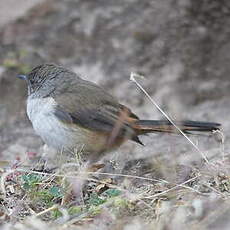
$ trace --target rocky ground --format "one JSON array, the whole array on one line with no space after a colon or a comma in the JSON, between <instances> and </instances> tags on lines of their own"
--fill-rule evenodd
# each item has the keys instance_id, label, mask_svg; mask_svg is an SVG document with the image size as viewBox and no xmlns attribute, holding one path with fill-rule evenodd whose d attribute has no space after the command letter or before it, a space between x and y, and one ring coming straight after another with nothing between
<instances>
[{"instance_id":1,"label":"rocky ground","mask_svg":"<svg viewBox=\"0 0 230 230\"><path fill-rule=\"evenodd\" d=\"M34 133L25 113L26 87L25 83L14 77L19 73L24 73L40 63L49 62L59 63L83 75L87 79L100 84L141 117L154 119L162 118L162 114L157 110L129 78L131 71L137 71L146 77L139 81L159 105L175 119L185 119L221 122L225 139L224 144L220 142L220 135L196 136L191 137L208 158L209 164L205 165L201 154L192 147L185 138L177 135L164 135L154 134L142 138L145 148L129 142L108 157L117 163L116 169L108 167L107 172L149 176L149 173L143 173L143 169L152 169L151 178L162 178L175 184L183 183L194 175L199 177L195 184L190 183L189 195L176 190L178 195L169 193L171 197L156 196L145 215L144 221L138 210L133 210L120 220L115 218L111 221L112 225L103 222L98 229L130 229L134 226L138 229L152 229L153 225L160 229L178 229L186 226L195 229L228 229L230 224L228 218L229 188L229 140L230 124L229 120L230 106L230 81L229 77L230 69L230 2L226 0L152 0L119 0L115 1L99 0L53 0L41 2L25 12L28 6L18 15L13 14L8 1L4 5L9 12L4 14L10 17L0 26L0 156L2 161L15 162L16 159L25 159L29 152L41 152L42 142ZM42 226L48 224L37 218L36 220L26 219L24 229L31 229L32 222ZM140 180L134 183L137 187L147 182ZM71 225L73 229L81 229L80 225ZM98 220L94 220L91 226L93 230ZM185 170L176 170L177 166L181 167ZM12 221L19 221L16 217ZM6 228L11 228L9 223ZM87 228L85 223L82 228ZM204 183L207 189L203 189ZM11 17L11 13L16 17Z\"/></svg>"}]
</instances>

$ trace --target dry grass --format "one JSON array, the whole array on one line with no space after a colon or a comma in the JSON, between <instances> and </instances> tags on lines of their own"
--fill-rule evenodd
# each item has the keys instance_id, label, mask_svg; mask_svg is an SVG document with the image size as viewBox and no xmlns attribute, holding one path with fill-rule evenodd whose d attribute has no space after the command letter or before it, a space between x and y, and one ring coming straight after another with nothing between
<instances>
[{"instance_id":1,"label":"dry grass","mask_svg":"<svg viewBox=\"0 0 230 230\"><path fill-rule=\"evenodd\" d=\"M174 181L168 181L164 179L152 179L149 174L145 177L130 175L94 172L87 175L87 182L83 190L82 199L79 199L72 193L68 179L76 179L83 178L81 174L76 175L74 171L67 174L48 173L26 170L21 167L12 170L6 170L2 174L1 189L2 189L0 214L2 224L8 222L4 229L44 229L44 226L56 229L64 229L68 228L73 229L124 229L124 226L132 226L133 221L138 225L151 229L151 226L157 226L156 229L161 229L167 227L170 229L176 229L185 226L196 229L198 226L208 230L210 225L216 225L223 218L228 214L230 184L229 175L229 168L226 167L227 162L212 162L213 168L211 169L203 164L202 168L190 170L186 180L179 183L180 179L180 174L185 175L185 169L181 168L176 171ZM106 179L100 179L103 174ZM118 180L118 178L123 178L123 180ZM13 228L13 223L17 223Z\"/></svg>"},{"instance_id":2,"label":"dry grass","mask_svg":"<svg viewBox=\"0 0 230 230\"><path fill-rule=\"evenodd\" d=\"M230 223L228 219L229 214L230 176L229 157L225 154L223 136L220 148L216 152L216 157L211 160L184 134L187 139L203 158L197 165L193 163L189 166L178 164L176 160L173 161L153 158L146 158L138 161L138 168L135 161L130 163L129 167L119 174L104 171L95 167L94 173L83 170L76 170L77 163L68 164L54 172L37 171L24 167L20 161L10 167L1 168L1 179L0 183L1 195L0 219L1 229L8 230L46 229L112 229L116 230L121 229L181 229L185 228L194 229L229 229ZM81 193L76 195L76 187L82 188ZM84 186L79 185L83 178L86 182ZM219 150L223 155L217 156Z\"/></svg>"}]
</instances>

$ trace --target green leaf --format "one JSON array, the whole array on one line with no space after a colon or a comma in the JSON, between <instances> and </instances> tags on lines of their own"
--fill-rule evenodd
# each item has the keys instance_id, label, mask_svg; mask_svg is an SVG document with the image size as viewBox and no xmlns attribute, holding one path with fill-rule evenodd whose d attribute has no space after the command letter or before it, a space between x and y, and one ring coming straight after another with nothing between
<instances>
[{"instance_id":1,"label":"green leaf","mask_svg":"<svg viewBox=\"0 0 230 230\"><path fill-rule=\"evenodd\" d=\"M103 194L107 195L109 197L115 197L120 195L121 193L121 191L117 189L110 189L106 190Z\"/></svg>"},{"instance_id":2,"label":"green leaf","mask_svg":"<svg viewBox=\"0 0 230 230\"><path fill-rule=\"evenodd\" d=\"M96 193L93 193L88 201L89 206L90 205L94 205L97 206L104 203L106 200L105 199L101 199Z\"/></svg>"},{"instance_id":3,"label":"green leaf","mask_svg":"<svg viewBox=\"0 0 230 230\"><path fill-rule=\"evenodd\" d=\"M62 213L58 210L60 209L56 209L51 212L53 218L56 219L62 216Z\"/></svg>"},{"instance_id":4,"label":"green leaf","mask_svg":"<svg viewBox=\"0 0 230 230\"><path fill-rule=\"evenodd\" d=\"M56 186L54 186L50 188L49 191L52 196L56 198L64 196L63 195L63 194L61 190L62 189Z\"/></svg>"},{"instance_id":5,"label":"green leaf","mask_svg":"<svg viewBox=\"0 0 230 230\"><path fill-rule=\"evenodd\" d=\"M25 174L27 175L22 175L22 179L24 183L23 185L22 185L24 189L29 189L34 188L37 184L41 182L42 179L41 176L34 174Z\"/></svg>"},{"instance_id":6,"label":"green leaf","mask_svg":"<svg viewBox=\"0 0 230 230\"><path fill-rule=\"evenodd\" d=\"M92 216L95 216L101 213L102 209L100 206L91 206L88 211L89 211Z\"/></svg>"},{"instance_id":7,"label":"green leaf","mask_svg":"<svg viewBox=\"0 0 230 230\"><path fill-rule=\"evenodd\" d=\"M71 215L80 214L82 212L82 208L78 206L73 206L69 208L68 211L69 215Z\"/></svg>"}]
</instances>

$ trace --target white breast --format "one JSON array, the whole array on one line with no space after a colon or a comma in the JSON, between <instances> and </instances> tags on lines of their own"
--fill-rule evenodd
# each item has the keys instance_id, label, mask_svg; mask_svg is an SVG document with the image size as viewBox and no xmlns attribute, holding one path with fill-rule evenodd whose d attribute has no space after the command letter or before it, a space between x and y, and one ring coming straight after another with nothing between
<instances>
[{"instance_id":1,"label":"white breast","mask_svg":"<svg viewBox=\"0 0 230 230\"><path fill-rule=\"evenodd\" d=\"M61 121L54 115L54 111L56 103L52 97L44 98L31 98L29 97L27 101L27 114L32 123L33 127L35 131L43 140L47 145L52 147L58 150L78 148L83 148L84 138L81 134L76 126L70 128L70 125L66 124Z\"/></svg>"}]
</instances>

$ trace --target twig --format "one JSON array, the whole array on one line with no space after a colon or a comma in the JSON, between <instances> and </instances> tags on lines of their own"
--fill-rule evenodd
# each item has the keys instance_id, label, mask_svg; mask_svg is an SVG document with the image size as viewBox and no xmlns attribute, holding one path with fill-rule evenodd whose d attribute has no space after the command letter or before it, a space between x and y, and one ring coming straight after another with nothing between
<instances>
[{"instance_id":1,"label":"twig","mask_svg":"<svg viewBox=\"0 0 230 230\"><path fill-rule=\"evenodd\" d=\"M58 208L58 205L53 205L53 206L40 212L35 215L36 217L46 214L46 213L56 209Z\"/></svg>"},{"instance_id":2,"label":"twig","mask_svg":"<svg viewBox=\"0 0 230 230\"><path fill-rule=\"evenodd\" d=\"M131 72L130 79L132 81L138 86L147 97L157 108L167 119L173 125L188 141L198 152L200 154L207 164L210 164L206 156L205 155L194 143L177 125L175 123L160 107L151 97L141 85L136 81L135 77L144 77L136 73Z\"/></svg>"},{"instance_id":3,"label":"twig","mask_svg":"<svg viewBox=\"0 0 230 230\"><path fill-rule=\"evenodd\" d=\"M151 196L145 197L147 199L151 199L165 194L171 191L177 189L175 188L181 187L186 184L192 181L193 181L199 177L201 176L199 175L197 176L196 176L188 180L186 180L186 181L171 188L159 193L155 194Z\"/></svg>"},{"instance_id":4,"label":"twig","mask_svg":"<svg viewBox=\"0 0 230 230\"><path fill-rule=\"evenodd\" d=\"M84 174L84 175L88 174L95 175L95 174L113 176L117 176L129 178L138 179L155 182L163 183L168 184L173 184L163 179L154 179L143 177L131 175L123 174L104 173L100 172L83 172L85 173L78 172L79 175ZM28 170L18 168L17 170L23 172L29 172L41 175L45 175L49 176L51 174L47 173ZM198 191L185 185L184 186L185 182L176 186L180 187L192 190L192 191L202 195L204 194ZM80 178L79 176L73 175L55 174L56 177L71 178ZM97 182L101 182L99 180L91 178L86 178L86 180ZM110 187L117 188L121 190L126 191L126 190L114 185L110 185ZM196 177L200 177L200 175L199 175ZM193 179L195 179L194 177ZM187 181L186 183L188 183Z\"/></svg>"}]
</instances>

